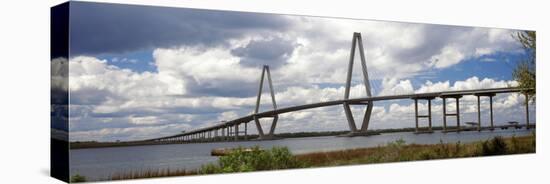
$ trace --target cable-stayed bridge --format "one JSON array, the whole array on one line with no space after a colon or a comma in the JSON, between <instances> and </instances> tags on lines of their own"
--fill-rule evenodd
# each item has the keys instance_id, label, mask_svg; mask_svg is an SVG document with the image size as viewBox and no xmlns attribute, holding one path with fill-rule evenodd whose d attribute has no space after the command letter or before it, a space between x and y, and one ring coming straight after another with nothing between
<instances>
[{"instance_id":1,"label":"cable-stayed bridge","mask_svg":"<svg viewBox=\"0 0 550 184\"><path fill-rule=\"evenodd\" d=\"M522 89L513 87L503 88L480 89L423 93L419 94L410 94L379 96L372 96L371 89L362 40L360 33L354 33L353 36L344 95L344 99L299 105L282 108L277 108L269 66L265 65L262 69L255 108L252 114L206 127L185 132L175 135L146 140L147 141L189 142L215 140L237 140L248 137L248 123L253 122L258 133L258 139L264 140L269 139L274 139L275 131L280 114L315 108L340 105L343 107L349 128L349 133L343 136L364 136L369 134L367 132L373 107L376 101L407 99L413 100L415 105L415 133L432 133L432 109L431 104L432 100L438 98L442 99L443 132L458 132L462 131L460 117L460 100L463 96L472 95L477 97L477 122L474 122L478 131L482 131L481 112L481 98L489 98L490 120L486 126L489 131L495 129L493 117L493 99L497 94L506 93L521 93L525 95L525 124L515 125L517 127L525 126L528 130L531 126L529 121L528 94L523 92L530 89ZM351 83L353 66L356 48L358 48L361 65L361 69L366 93L366 97L358 98L350 98ZM259 110L264 81L268 83L272 106L272 110L260 112ZM364 105L366 108L360 127L357 127L350 107L352 105ZM427 101L427 114L418 114L418 103L420 100ZM259 121L263 118L269 118L273 120L268 130L263 129ZM452 114L447 111L447 103L450 98L455 104L455 109ZM427 119L428 123L428 127L419 127L419 119ZM448 126L447 121L448 117L454 117L456 126ZM244 131L239 131L239 126L244 125Z\"/></svg>"}]
</instances>

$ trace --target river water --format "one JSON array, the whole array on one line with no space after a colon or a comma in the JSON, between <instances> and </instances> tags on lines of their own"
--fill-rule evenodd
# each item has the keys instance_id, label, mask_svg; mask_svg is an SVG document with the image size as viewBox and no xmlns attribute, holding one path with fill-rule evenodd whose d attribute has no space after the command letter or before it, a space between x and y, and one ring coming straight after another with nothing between
<instances>
[{"instance_id":1,"label":"river water","mask_svg":"<svg viewBox=\"0 0 550 184\"><path fill-rule=\"evenodd\" d=\"M436 132L432 134L414 134L410 132L390 133L366 137L339 137L331 136L300 138L290 138L277 140L261 141L252 141L186 144L154 145L125 147L97 148L71 150L70 155L70 167L71 175L79 174L87 177L88 180L104 180L117 173L124 173L136 171L163 169L197 169L204 164L217 162L217 157L210 156L211 150L215 148L228 148L241 146L246 147L256 146L257 145L263 148L270 148L274 146L285 146L289 148L293 154L324 151L340 150L344 149L374 147L380 145L384 145L389 142L401 139L405 140L407 144L413 143L420 144L435 144L441 141L448 143L454 143L459 141L463 143L489 139L496 136L510 137L514 135L519 136L528 135L532 132L524 129L511 129L507 130L483 131L482 132L472 131L456 133L446 133Z\"/></svg>"}]
</instances>

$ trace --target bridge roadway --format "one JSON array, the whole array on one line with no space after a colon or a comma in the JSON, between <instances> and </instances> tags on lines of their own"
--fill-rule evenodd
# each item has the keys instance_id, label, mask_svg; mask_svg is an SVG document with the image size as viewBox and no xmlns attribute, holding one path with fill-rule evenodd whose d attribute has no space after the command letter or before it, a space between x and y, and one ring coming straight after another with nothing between
<instances>
[{"instance_id":1,"label":"bridge roadway","mask_svg":"<svg viewBox=\"0 0 550 184\"><path fill-rule=\"evenodd\" d=\"M175 135L147 140L151 141L184 136L219 129L225 127L232 126L248 122L253 121L255 117L259 118L264 117L272 117L280 114L297 111L308 109L331 106L337 105L341 105L345 103L352 104L365 104L374 101L395 100L404 99L427 98L432 98L446 96L457 96L483 94L490 94L507 93L520 92L523 90L519 88L507 87L509 88L474 89L476 90L464 90L426 93L397 95L381 96L346 99L322 102L288 107L252 114L232 120L221 123L208 127L206 127Z\"/></svg>"}]
</instances>

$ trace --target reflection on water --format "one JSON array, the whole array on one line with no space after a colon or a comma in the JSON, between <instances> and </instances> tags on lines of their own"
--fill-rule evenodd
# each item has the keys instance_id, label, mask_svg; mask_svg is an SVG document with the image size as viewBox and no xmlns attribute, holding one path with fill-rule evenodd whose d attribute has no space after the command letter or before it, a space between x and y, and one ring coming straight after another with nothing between
<instances>
[{"instance_id":1,"label":"reflection on water","mask_svg":"<svg viewBox=\"0 0 550 184\"><path fill-rule=\"evenodd\" d=\"M339 137L329 136L323 137L293 138L277 140L261 141L233 142L187 144L154 145L126 147L100 148L71 150L70 157L71 171L71 175L79 174L85 176L91 180L100 180L109 178L112 174L155 169L199 169L201 165L217 161L217 157L210 156L210 151L215 148L225 148L243 146L243 147L258 146L265 148L269 148L275 146L286 146L295 154L356 148L373 147L402 138L406 143L429 144L439 143L440 141L453 143L458 141L463 142L471 142L481 140L485 140L497 136L501 136L508 137L514 135L518 136L529 135L531 132L524 129L518 130L496 130L492 132L488 131L479 132L475 131L456 133L446 133L436 132L432 134L414 134L410 132L392 133L366 137Z\"/></svg>"}]
</instances>

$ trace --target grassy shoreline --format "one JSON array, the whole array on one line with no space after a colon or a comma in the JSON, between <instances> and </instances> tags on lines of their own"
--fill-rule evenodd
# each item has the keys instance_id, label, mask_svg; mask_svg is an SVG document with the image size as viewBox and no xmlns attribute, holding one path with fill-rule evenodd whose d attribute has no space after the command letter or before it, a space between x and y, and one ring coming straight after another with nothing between
<instances>
[{"instance_id":1,"label":"grassy shoreline","mask_svg":"<svg viewBox=\"0 0 550 184\"><path fill-rule=\"evenodd\" d=\"M534 133L532 135L516 137L495 137L491 139L467 143L445 143L441 142L437 144L408 144L401 139L371 148L359 148L336 151L320 152L292 155L287 147L275 147L269 150L262 150L258 147L252 148L256 151L248 152L238 150L226 156L222 156L216 164L205 164L202 168L195 170L156 170L114 174L109 180L149 178L172 176L183 176L209 174L229 173L286 169L307 168L364 164L385 163L407 161L415 161L454 158L461 158L483 156L535 153L536 149L536 137Z\"/></svg>"},{"instance_id":2,"label":"grassy shoreline","mask_svg":"<svg viewBox=\"0 0 550 184\"><path fill-rule=\"evenodd\" d=\"M394 162L411 161L434 160L438 159L459 158L486 156L505 155L531 153L535 153L536 149L536 140L534 135L529 136L515 137L516 136L506 138L498 137L483 141L479 141L468 143L451 143L425 144L407 144L402 140L391 142L384 146L380 146L371 148L365 148L351 149L339 151L321 152L296 155L296 159L308 163L310 167L336 166L360 164L387 163Z\"/></svg>"}]
</instances>

